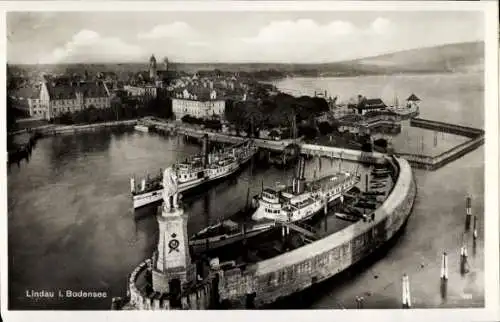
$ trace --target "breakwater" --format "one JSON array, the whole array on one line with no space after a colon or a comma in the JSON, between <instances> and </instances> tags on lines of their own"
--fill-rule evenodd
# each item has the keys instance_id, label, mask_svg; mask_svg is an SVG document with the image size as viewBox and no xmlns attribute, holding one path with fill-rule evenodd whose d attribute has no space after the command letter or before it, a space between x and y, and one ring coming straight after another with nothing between
<instances>
[{"instance_id":1,"label":"breakwater","mask_svg":"<svg viewBox=\"0 0 500 322\"><path fill-rule=\"evenodd\" d=\"M406 159L413 167L433 171L438 169L472 151L484 144L484 135L480 135L480 136L456 146L451 149L444 152L436 156L430 156L414 154L398 154L398 156Z\"/></svg>"},{"instance_id":2,"label":"breakwater","mask_svg":"<svg viewBox=\"0 0 500 322\"><path fill-rule=\"evenodd\" d=\"M431 130L463 136L470 138L475 138L481 135L484 135L484 130L475 128L469 127L453 124L437 121L419 118L414 118L410 120L410 126Z\"/></svg>"},{"instance_id":3,"label":"breakwater","mask_svg":"<svg viewBox=\"0 0 500 322\"><path fill-rule=\"evenodd\" d=\"M442 122L418 118L410 120L410 125L422 128L465 136L472 139L436 156L432 156L406 153L397 153L397 155L406 159L413 167L433 171L457 159L484 144L484 130ZM364 163L379 163L384 154L377 152L365 152L356 150L318 145L311 144L299 143L301 154L322 157L341 159ZM233 144L245 141L247 138L201 129L189 128L180 124L161 122L150 120L142 120L145 124L154 126L155 128L165 132L184 135L200 139L206 134L210 140L225 143L229 143ZM295 142L292 140L285 140L277 141L254 138L257 147L269 150L279 152L283 151L286 147Z\"/></svg>"},{"instance_id":4,"label":"breakwater","mask_svg":"<svg viewBox=\"0 0 500 322\"><path fill-rule=\"evenodd\" d=\"M28 139L23 144L15 144L10 148L8 149L7 158L7 164L10 165L15 163L19 166L22 160L27 160L28 162L33 149L36 145L37 140L47 136L70 134L74 134L82 132L95 131L106 128L112 128L122 126L130 127L136 124L138 120L124 120L122 121L107 122L79 125L71 125L67 126L57 125L46 125L33 128L20 130L8 133L8 137L13 140L16 137L28 136Z\"/></svg>"},{"instance_id":5,"label":"breakwater","mask_svg":"<svg viewBox=\"0 0 500 322\"><path fill-rule=\"evenodd\" d=\"M300 147L301 154L312 156L335 158L370 164L381 163L383 159L384 154L377 152L363 152L363 151L312 144L306 144L297 142ZM191 128L170 123L157 122L146 120L144 124L152 125L161 131L189 136L200 139L206 134L211 141L234 144L246 141L248 138L224 134L212 131ZM278 152L282 151L289 145L294 143L294 140L282 140L278 141L254 138L255 144L260 148Z\"/></svg>"},{"instance_id":6,"label":"breakwater","mask_svg":"<svg viewBox=\"0 0 500 322\"><path fill-rule=\"evenodd\" d=\"M170 298L167 294L159 294L149 289L138 287L138 280L143 279L146 272L150 273L152 269L152 259L146 259L137 266L129 276L127 288L127 296L124 298L113 298L112 309L124 309L153 310L190 309L196 310L207 309L218 306L214 301L218 297L213 295L217 281L213 276L188 287L182 293L177 299Z\"/></svg>"},{"instance_id":7,"label":"breakwater","mask_svg":"<svg viewBox=\"0 0 500 322\"><path fill-rule=\"evenodd\" d=\"M417 189L409 163L403 159L395 159L391 163L398 175L394 188L381 207L375 210L373 221L360 221L334 234L302 247L279 256L242 268L237 268L219 273L219 294L221 301L225 300L234 303L248 303L248 299L252 299L254 306L259 307L274 302L279 299L293 294L325 280L348 268L383 245L395 235L402 227L411 213Z\"/></svg>"},{"instance_id":8,"label":"breakwater","mask_svg":"<svg viewBox=\"0 0 500 322\"><path fill-rule=\"evenodd\" d=\"M28 133L38 133L39 135L46 136L62 134L69 134L90 131L98 130L104 128L110 128L120 126L131 126L136 125L138 121L134 119L130 120L126 120L109 122L94 123L90 124L78 125L46 125L33 128L20 130L9 133L8 132L8 136L14 136L23 134Z\"/></svg>"},{"instance_id":9,"label":"breakwater","mask_svg":"<svg viewBox=\"0 0 500 322\"><path fill-rule=\"evenodd\" d=\"M411 167L406 160L393 157L384 157L384 161L390 164L395 184L383 204L364 220L358 222L322 239L270 259L247 265L226 269L218 265L212 266L204 278L198 277L196 282L186 284L177 298L172 298L171 294L162 294L155 292L147 285L154 260L148 259L136 267L128 279L127 296L122 299L113 299L112 309L164 310L169 309L208 309L220 307L247 308L261 307L303 290L328 279L347 269L383 246L401 230L411 213L417 190ZM198 274L203 275L198 269Z\"/></svg>"},{"instance_id":10,"label":"breakwater","mask_svg":"<svg viewBox=\"0 0 500 322\"><path fill-rule=\"evenodd\" d=\"M409 161L411 165L417 168L433 171L442 167L449 163L454 161L484 144L485 134L484 130L480 129L431 120L417 118L410 121L410 125L413 126L435 131L449 133L466 137L471 139L443 152L436 156L431 156L416 154L410 154L398 153L397 155Z\"/></svg>"}]
</instances>

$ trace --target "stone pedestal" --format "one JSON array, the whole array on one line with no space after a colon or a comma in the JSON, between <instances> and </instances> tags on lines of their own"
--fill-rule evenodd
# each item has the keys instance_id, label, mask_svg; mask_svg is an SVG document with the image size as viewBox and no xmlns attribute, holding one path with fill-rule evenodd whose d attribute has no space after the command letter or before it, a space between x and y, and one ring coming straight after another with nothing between
<instances>
[{"instance_id":1,"label":"stone pedestal","mask_svg":"<svg viewBox=\"0 0 500 322\"><path fill-rule=\"evenodd\" d=\"M161 293L169 293L171 285L177 285L181 287L186 284L196 280L196 267L191 262L189 251L189 243L187 231L187 225L188 217L184 212L182 208L169 208L170 205L164 204L161 214L156 217L159 225L159 238L157 251L157 255L153 264L152 275L152 282L154 290Z\"/></svg>"}]
</instances>

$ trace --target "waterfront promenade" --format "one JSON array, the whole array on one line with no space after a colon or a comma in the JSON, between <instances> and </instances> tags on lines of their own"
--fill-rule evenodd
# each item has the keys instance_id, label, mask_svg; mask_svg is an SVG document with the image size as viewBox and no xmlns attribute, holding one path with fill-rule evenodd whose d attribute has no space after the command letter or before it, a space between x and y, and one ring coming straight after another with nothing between
<instances>
[{"instance_id":1,"label":"waterfront promenade","mask_svg":"<svg viewBox=\"0 0 500 322\"><path fill-rule=\"evenodd\" d=\"M471 139L444 152L436 156L430 156L418 154L406 153L396 153L396 155L404 158L414 167L433 171L457 159L484 144L484 130L447 123L421 119L416 119L409 124L427 129L466 136ZM303 143L299 141L302 154L313 156L347 160L359 162L376 163L381 158L383 154L378 152L363 152L358 150ZM246 138L187 126L181 123L169 123L148 119L140 121L148 125L161 129L170 133L175 133L197 138L207 135L210 140L225 143L238 143L243 142ZM278 141L261 139L255 138L255 143L261 148L281 152L290 144L295 142L292 140L282 140Z\"/></svg>"}]
</instances>

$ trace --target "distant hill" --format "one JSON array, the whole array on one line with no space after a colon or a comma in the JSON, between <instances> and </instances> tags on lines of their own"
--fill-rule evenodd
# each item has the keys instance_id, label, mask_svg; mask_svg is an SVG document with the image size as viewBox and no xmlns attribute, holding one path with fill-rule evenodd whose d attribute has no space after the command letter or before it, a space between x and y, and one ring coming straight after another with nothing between
<instances>
[{"instance_id":1,"label":"distant hill","mask_svg":"<svg viewBox=\"0 0 500 322\"><path fill-rule=\"evenodd\" d=\"M407 50L383 55L355 60L345 63L354 65L363 66L363 69L384 70L388 72L400 71L407 72L447 72L477 70L484 70L484 42L468 42Z\"/></svg>"},{"instance_id":2,"label":"distant hill","mask_svg":"<svg viewBox=\"0 0 500 322\"><path fill-rule=\"evenodd\" d=\"M226 72L242 72L253 73L257 79L279 78L289 76L304 76L308 77L327 76L348 76L379 75L401 73L436 73L474 71L484 71L484 42L467 42L407 50L378 56L339 62L315 64L248 63L171 63L172 68L179 72L185 72L191 74L201 70L218 70ZM148 69L148 62L142 63L90 64L31 65L10 65L9 68L13 71L21 71L25 74L44 72L55 73L83 74L86 69L91 75L100 72L112 72L118 74L120 79L126 79L129 75Z\"/></svg>"}]
</instances>

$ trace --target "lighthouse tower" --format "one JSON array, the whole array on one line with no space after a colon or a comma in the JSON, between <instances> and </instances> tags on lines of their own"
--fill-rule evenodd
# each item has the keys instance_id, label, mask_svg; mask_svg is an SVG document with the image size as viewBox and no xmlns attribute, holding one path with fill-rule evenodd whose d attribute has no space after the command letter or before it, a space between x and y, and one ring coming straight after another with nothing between
<instances>
[{"instance_id":1,"label":"lighthouse tower","mask_svg":"<svg viewBox=\"0 0 500 322\"><path fill-rule=\"evenodd\" d=\"M163 197L163 204L161 208L161 212L157 217L159 228L159 239L157 247L157 251L153 259L152 276L152 283L154 291L161 293L179 294L183 286L196 280L196 266L192 264L188 246L188 242L187 225L188 217L178 203L178 199L177 178L174 170L168 167L163 174L163 184L164 188Z\"/></svg>"}]
</instances>

